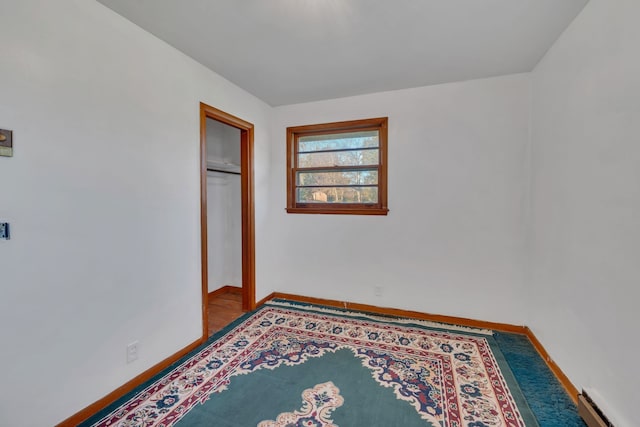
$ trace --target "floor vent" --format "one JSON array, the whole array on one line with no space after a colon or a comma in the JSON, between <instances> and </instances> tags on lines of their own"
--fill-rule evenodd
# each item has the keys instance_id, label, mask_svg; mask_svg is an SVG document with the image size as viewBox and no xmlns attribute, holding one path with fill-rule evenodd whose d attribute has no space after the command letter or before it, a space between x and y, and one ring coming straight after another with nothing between
<instances>
[{"instance_id":1,"label":"floor vent","mask_svg":"<svg viewBox=\"0 0 640 427\"><path fill-rule=\"evenodd\" d=\"M584 391L578 397L578 412L588 427L614 427L614 426L592 400Z\"/></svg>"}]
</instances>

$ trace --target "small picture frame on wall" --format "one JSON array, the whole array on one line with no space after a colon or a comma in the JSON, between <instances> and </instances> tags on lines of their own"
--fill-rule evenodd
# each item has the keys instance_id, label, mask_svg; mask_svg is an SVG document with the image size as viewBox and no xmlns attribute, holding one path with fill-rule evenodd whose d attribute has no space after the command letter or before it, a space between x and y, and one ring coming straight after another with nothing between
<instances>
[{"instance_id":1,"label":"small picture frame on wall","mask_svg":"<svg viewBox=\"0 0 640 427\"><path fill-rule=\"evenodd\" d=\"M11 157L13 156L12 133L11 130L0 129L0 156Z\"/></svg>"}]
</instances>

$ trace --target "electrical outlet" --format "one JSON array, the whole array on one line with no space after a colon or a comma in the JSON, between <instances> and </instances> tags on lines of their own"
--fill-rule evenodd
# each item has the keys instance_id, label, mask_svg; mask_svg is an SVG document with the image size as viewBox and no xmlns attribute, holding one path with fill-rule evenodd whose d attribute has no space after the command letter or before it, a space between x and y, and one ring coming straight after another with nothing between
<instances>
[{"instance_id":1,"label":"electrical outlet","mask_svg":"<svg viewBox=\"0 0 640 427\"><path fill-rule=\"evenodd\" d=\"M4 239L9 240L10 238L9 227L9 223L0 222L0 239Z\"/></svg>"},{"instance_id":2,"label":"electrical outlet","mask_svg":"<svg viewBox=\"0 0 640 427\"><path fill-rule=\"evenodd\" d=\"M375 296L382 296L383 292L383 287L381 286L375 286L374 288L374 292Z\"/></svg>"},{"instance_id":3,"label":"electrical outlet","mask_svg":"<svg viewBox=\"0 0 640 427\"><path fill-rule=\"evenodd\" d=\"M131 363L138 359L138 341L135 341L127 345L127 363Z\"/></svg>"}]
</instances>

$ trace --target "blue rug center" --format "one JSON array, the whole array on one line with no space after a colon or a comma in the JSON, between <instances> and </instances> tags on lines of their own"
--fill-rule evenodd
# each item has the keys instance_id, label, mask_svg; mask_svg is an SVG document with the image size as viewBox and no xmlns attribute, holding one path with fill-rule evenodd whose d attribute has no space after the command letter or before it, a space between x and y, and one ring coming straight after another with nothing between
<instances>
[{"instance_id":1,"label":"blue rug center","mask_svg":"<svg viewBox=\"0 0 640 427\"><path fill-rule=\"evenodd\" d=\"M197 405L178 422L178 426L255 426L260 422L266 420L275 420L280 413L293 411L301 407L301 393L305 390L330 380L339 390L345 402L333 412L331 418L335 424L342 427L357 426L398 426L409 427L429 425L408 402L397 399L392 389L379 385L372 377L372 371L362 365L361 361L349 350L343 349L316 358L312 358L302 364L294 366L281 366L273 370L265 369L232 378L227 390L212 394L205 405Z\"/></svg>"}]
</instances>

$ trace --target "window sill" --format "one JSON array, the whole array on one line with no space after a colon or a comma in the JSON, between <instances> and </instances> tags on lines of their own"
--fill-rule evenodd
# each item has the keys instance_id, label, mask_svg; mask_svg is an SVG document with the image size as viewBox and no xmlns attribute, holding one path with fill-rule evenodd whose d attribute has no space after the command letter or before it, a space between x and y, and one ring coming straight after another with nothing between
<instances>
[{"instance_id":1,"label":"window sill","mask_svg":"<svg viewBox=\"0 0 640 427\"><path fill-rule=\"evenodd\" d=\"M385 216L389 213L389 208L341 208L333 207L329 208L309 207L296 207L292 208L286 208L287 213L300 214L327 214L350 215L380 215Z\"/></svg>"}]
</instances>

